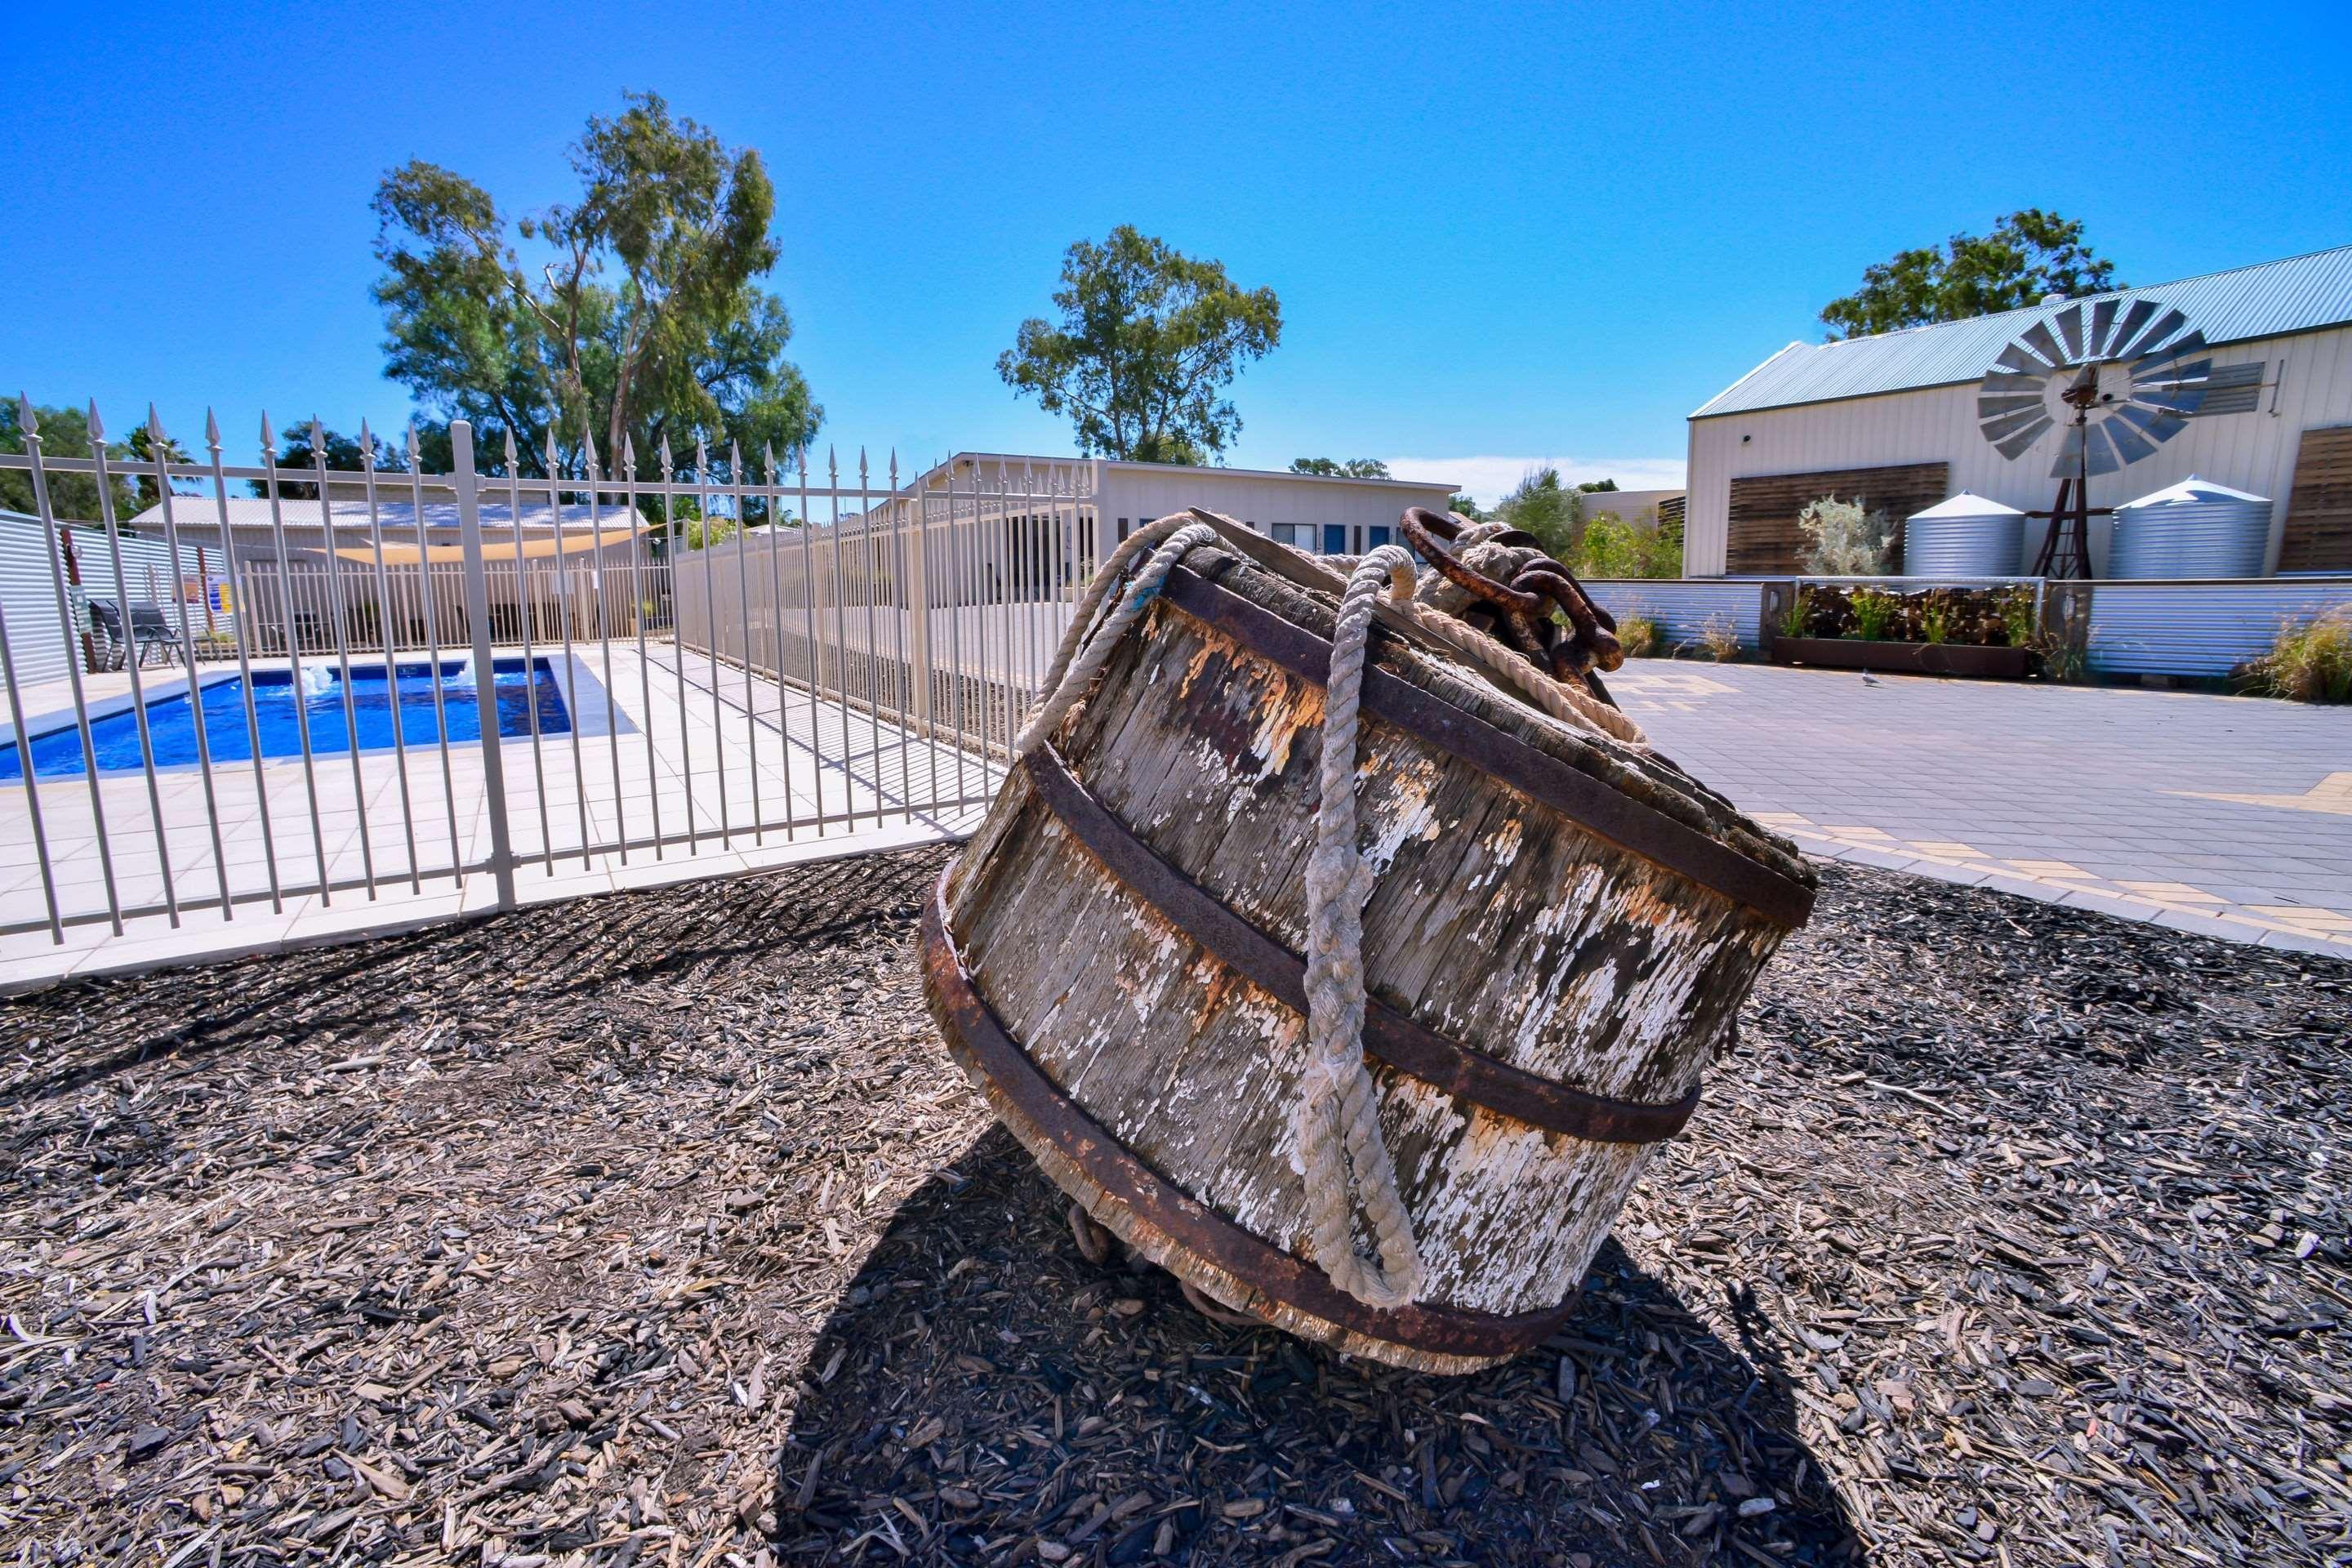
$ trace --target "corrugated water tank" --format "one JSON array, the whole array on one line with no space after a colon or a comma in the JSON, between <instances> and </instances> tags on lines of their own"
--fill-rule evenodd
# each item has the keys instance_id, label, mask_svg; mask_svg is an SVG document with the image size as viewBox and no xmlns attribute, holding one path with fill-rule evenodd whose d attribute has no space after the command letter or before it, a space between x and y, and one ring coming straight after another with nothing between
<instances>
[{"instance_id":1,"label":"corrugated water tank","mask_svg":"<svg viewBox=\"0 0 2352 1568\"><path fill-rule=\"evenodd\" d=\"M1967 491L1911 516L1906 522L1902 568L1906 576L1943 579L1959 579L2013 575L2021 569L2024 516L2021 510Z\"/></svg>"},{"instance_id":2,"label":"corrugated water tank","mask_svg":"<svg viewBox=\"0 0 2352 1568\"><path fill-rule=\"evenodd\" d=\"M2106 574L2111 579L2255 578L2262 576L2271 526L2273 501L2194 476L2117 507Z\"/></svg>"}]
</instances>

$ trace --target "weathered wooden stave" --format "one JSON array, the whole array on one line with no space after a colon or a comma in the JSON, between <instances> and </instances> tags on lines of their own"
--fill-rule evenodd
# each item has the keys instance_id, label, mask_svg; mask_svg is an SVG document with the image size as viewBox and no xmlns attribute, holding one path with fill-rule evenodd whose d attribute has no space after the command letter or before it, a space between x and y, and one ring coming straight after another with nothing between
<instances>
[{"instance_id":1,"label":"weathered wooden stave","mask_svg":"<svg viewBox=\"0 0 2352 1568\"><path fill-rule=\"evenodd\" d=\"M1365 915L1367 972L1374 994L1442 1034L1522 1069L1647 1108L1684 1101L1785 923L1597 837L1481 770L1370 715L1361 738L1360 816L1378 852L1392 859ZM933 958L967 971L988 1012L1077 1115L1164 1182L1282 1254L1306 1234L1296 1174L1284 1164L1304 1023L1109 873L1017 770L944 889ZM997 1109L1053 1178L1130 1245L1219 1299L1307 1337L1402 1364L1458 1372L1512 1354L1568 1300L1638 1170L1648 1145L1567 1136L1475 1105L1388 1065L1377 1067L1384 1129L1433 1268L1425 1313L1485 1328L1458 1333L1302 1299L1296 1279L1250 1278L1115 1192L1062 1138L981 1061L934 977L934 1011ZM1311 834L1321 689L1230 640L1203 592L1171 592L1107 665L1096 692L1055 738L1086 788L1143 844L1294 954L1305 946L1300 860ZM1802 860L1659 760L1555 725L1444 661L1382 637L1372 665L1722 847L1803 902L1811 885ZM1673 1003L1648 1047L1596 1057L1559 1019L1565 981L1612 970L1584 1026L1615 1022L1614 964L1638 969L1648 948L1629 931L1671 926L1684 938ZM1208 549L1189 556L1190 574L1316 637L1330 634L1330 604ZM1582 933L1572 942L1513 929L1515 920Z\"/></svg>"}]
</instances>

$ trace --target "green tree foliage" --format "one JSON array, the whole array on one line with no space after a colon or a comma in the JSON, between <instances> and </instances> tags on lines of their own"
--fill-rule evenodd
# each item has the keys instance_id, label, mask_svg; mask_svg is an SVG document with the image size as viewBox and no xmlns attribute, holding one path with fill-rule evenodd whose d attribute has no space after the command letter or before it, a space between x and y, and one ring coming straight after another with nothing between
<instances>
[{"instance_id":1,"label":"green tree foliage","mask_svg":"<svg viewBox=\"0 0 2352 1568\"><path fill-rule=\"evenodd\" d=\"M1654 510L1645 510L1631 520L1613 510L1602 510L1586 520L1576 552L1567 563L1579 576L1596 578L1671 578L1681 574L1683 557L1683 535L1680 518L1663 523Z\"/></svg>"},{"instance_id":2,"label":"green tree foliage","mask_svg":"<svg viewBox=\"0 0 2352 1568\"><path fill-rule=\"evenodd\" d=\"M1474 522L1487 520L1490 514L1479 506L1473 496L1466 493L1457 493L1449 499L1448 510Z\"/></svg>"},{"instance_id":3,"label":"green tree foliage","mask_svg":"<svg viewBox=\"0 0 2352 1568\"><path fill-rule=\"evenodd\" d=\"M623 437L633 438L641 472L650 470L658 441L668 436L684 459L695 431L712 435L714 456L731 439L748 452L793 449L814 435L822 416L799 370L782 356L793 329L782 300L758 285L775 263L772 185L755 150L730 150L696 121L675 116L658 94L629 94L619 116L593 117L571 156L581 198L511 222L482 187L446 168L417 160L386 174L372 204L380 224L374 252L385 269L374 290L385 313L387 373L436 413L474 421L484 463L500 458L503 429L514 431L524 472L540 473L551 431L567 468L580 459L583 436L593 433L602 464L617 468ZM526 268L515 238L551 259Z\"/></svg>"},{"instance_id":4,"label":"green tree foliage","mask_svg":"<svg viewBox=\"0 0 2352 1568\"><path fill-rule=\"evenodd\" d=\"M362 468L360 439L331 429L321 429L318 447L314 447L312 427L306 423L282 434L273 466L282 469L312 469L317 466L319 447L323 447L328 470L357 473ZM402 472L407 468L404 452L371 433L374 468L381 473ZM317 499L318 485L289 479L280 481L277 493L285 500L306 500ZM250 481L248 487L256 497L268 493L261 481Z\"/></svg>"},{"instance_id":5,"label":"green tree foliage","mask_svg":"<svg viewBox=\"0 0 2352 1568\"><path fill-rule=\"evenodd\" d=\"M142 510L157 504L160 498L158 486L152 466L159 453L167 464L184 464L191 458L179 440L164 433L158 441L146 425L134 427L124 444L131 459L139 467L132 478L136 505ZM173 495L197 493L197 487L186 480L174 479Z\"/></svg>"},{"instance_id":6,"label":"green tree foliage","mask_svg":"<svg viewBox=\"0 0 2352 1568\"><path fill-rule=\"evenodd\" d=\"M1580 520L1573 491L1564 486L1557 468L1545 467L1528 473L1517 487L1498 503L1491 517L1534 536L1550 555L1565 561L1574 553Z\"/></svg>"},{"instance_id":7,"label":"green tree foliage","mask_svg":"<svg viewBox=\"0 0 2352 1568\"><path fill-rule=\"evenodd\" d=\"M89 416L84 410L40 405L33 410L33 433L38 437L44 458L86 460L92 456ZM100 491L94 476L60 472L51 468L45 474L54 515L60 521L100 521ZM110 462L121 466L110 471L109 489L117 520L127 520L142 509L135 475L130 468L138 459L130 443L109 440L104 447ZM30 472L17 468L0 468L0 508L38 516ZM19 405L10 402L0 405L0 452L23 454L26 447Z\"/></svg>"},{"instance_id":8,"label":"green tree foliage","mask_svg":"<svg viewBox=\"0 0 2352 1568\"><path fill-rule=\"evenodd\" d=\"M1289 472L1323 477L1385 479L1392 478L1386 464L1376 458L1339 460L1325 458L1301 458L1293 460L1289 467Z\"/></svg>"},{"instance_id":9,"label":"green tree foliage","mask_svg":"<svg viewBox=\"0 0 2352 1568\"><path fill-rule=\"evenodd\" d=\"M1900 251L1887 262L1866 268L1861 289L1825 306L1820 318L1831 341L1975 317L2028 306L2053 292L2070 296L2126 287L2115 279L2113 263L2096 256L2082 240L2084 224L2042 209L2026 208L2003 216L1987 236L1956 233L1946 246Z\"/></svg>"},{"instance_id":10,"label":"green tree foliage","mask_svg":"<svg viewBox=\"0 0 2352 1568\"><path fill-rule=\"evenodd\" d=\"M1070 416L1080 453L1131 460L1196 463L1222 452L1242 427L1239 414L1221 394L1244 366L1276 346L1282 327L1279 302L1271 288L1244 290L1229 279L1222 262L1185 257L1162 241L1122 225L1100 245L1082 240L1067 248L1054 300L1061 320L1028 319L1019 328L1014 347L999 355L997 372L1017 395L1034 395L1045 411Z\"/></svg>"},{"instance_id":11,"label":"green tree foliage","mask_svg":"<svg viewBox=\"0 0 2352 1568\"><path fill-rule=\"evenodd\" d=\"M1581 481L1575 488L1580 494L1614 493L1620 489L1612 478L1605 478L1597 481Z\"/></svg>"}]
</instances>

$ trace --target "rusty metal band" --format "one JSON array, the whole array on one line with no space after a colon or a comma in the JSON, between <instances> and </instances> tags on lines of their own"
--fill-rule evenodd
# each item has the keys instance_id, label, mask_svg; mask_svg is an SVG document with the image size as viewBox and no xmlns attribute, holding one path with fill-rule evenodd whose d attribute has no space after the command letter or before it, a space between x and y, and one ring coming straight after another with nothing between
<instances>
[{"instance_id":1,"label":"rusty metal band","mask_svg":"<svg viewBox=\"0 0 2352 1568\"><path fill-rule=\"evenodd\" d=\"M1147 846L1082 785L1050 745L1040 745L1021 763L1032 789L1057 819L1135 895L1213 956L1301 1017L1307 1014L1304 960L1255 927ZM1440 1090L1549 1131L1604 1142L1645 1144L1668 1139L1686 1123L1700 1100L1698 1089L1670 1104L1620 1100L1554 1082L1435 1033L1376 999L1368 996L1362 1042L1368 1054Z\"/></svg>"},{"instance_id":2,"label":"rusty metal band","mask_svg":"<svg viewBox=\"0 0 2352 1568\"><path fill-rule=\"evenodd\" d=\"M1368 663L1362 674L1363 710L1464 761L1605 839L1737 902L1789 930L1801 926L1811 916L1813 890L1549 755L1478 717ZM1171 572L1160 596L1265 660L1317 685L1327 685L1331 648L1328 641L1179 565Z\"/></svg>"},{"instance_id":3,"label":"rusty metal band","mask_svg":"<svg viewBox=\"0 0 2352 1568\"><path fill-rule=\"evenodd\" d=\"M1338 1289L1320 1270L1236 1225L1161 1177L1092 1119L1036 1066L973 988L950 937L944 914L945 875L923 910L921 940L927 980L956 1055L1103 1193L1201 1260L1244 1281L1282 1305L1371 1338L1437 1354L1506 1357L1539 1344L1556 1331L1575 1309L1576 1294L1558 1307L1517 1315L1425 1304L1375 1310Z\"/></svg>"}]
</instances>

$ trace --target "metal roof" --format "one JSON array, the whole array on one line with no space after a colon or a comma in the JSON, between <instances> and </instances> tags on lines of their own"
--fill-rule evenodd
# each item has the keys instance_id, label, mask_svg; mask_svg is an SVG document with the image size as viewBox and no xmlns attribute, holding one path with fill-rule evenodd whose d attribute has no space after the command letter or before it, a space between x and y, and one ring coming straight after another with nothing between
<instances>
[{"instance_id":1,"label":"metal roof","mask_svg":"<svg viewBox=\"0 0 2352 1568\"><path fill-rule=\"evenodd\" d=\"M1306 482L1325 485L1388 486L1458 493L1458 486L1453 481L1391 477L1384 479L1303 474L1288 470L1261 470L1213 465L1166 464L1121 459L961 451L926 471L917 482L926 481L953 467L997 465L1039 468L1067 468L1100 462L1106 468L1186 476L1200 476Z\"/></svg>"},{"instance_id":2,"label":"metal roof","mask_svg":"<svg viewBox=\"0 0 2352 1568\"><path fill-rule=\"evenodd\" d=\"M272 525L271 502L266 498L175 495L173 519L183 534L199 531L190 542L203 542L201 530L217 530L224 503L231 529L269 529ZM327 503L337 531L367 531L372 524L365 500L331 497ZM414 500L380 498L376 510L385 531L414 531L417 522ZM285 526L299 529L321 526L319 500L281 499L278 504ZM508 502L487 494L493 480L486 480L478 514L486 531L515 526ZM423 520L428 529L457 529L459 524L457 504L454 500L424 502ZM554 528L557 509L525 497L520 508L520 525L529 531ZM568 531L591 528L591 507L585 502L564 502L560 509L562 527ZM126 521L124 526L142 533L161 533L163 515L160 501ZM606 525L625 509L615 500L596 508L596 522Z\"/></svg>"},{"instance_id":3,"label":"metal roof","mask_svg":"<svg viewBox=\"0 0 2352 1568\"><path fill-rule=\"evenodd\" d=\"M1969 382L1990 371L2000 352L2020 334L2077 300L2064 300L1965 321L1826 343L1792 342L1689 416L1693 419ZM2352 323L2352 245L2178 281L2077 297L2081 300L2154 300L2180 309L2211 345L2273 337Z\"/></svg>"}]
</instances>

